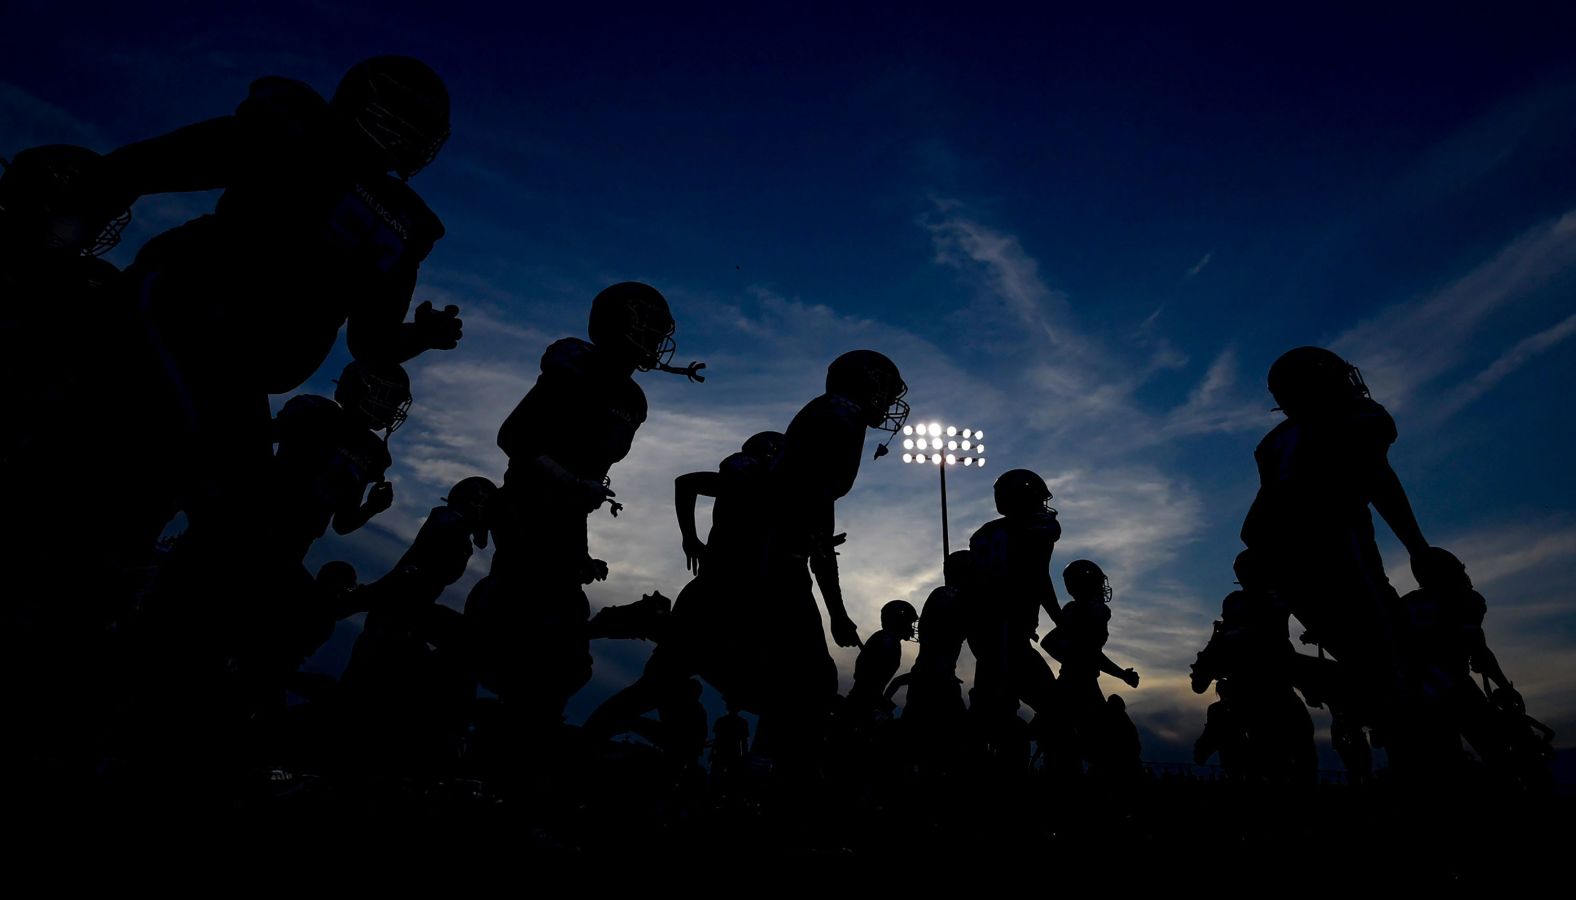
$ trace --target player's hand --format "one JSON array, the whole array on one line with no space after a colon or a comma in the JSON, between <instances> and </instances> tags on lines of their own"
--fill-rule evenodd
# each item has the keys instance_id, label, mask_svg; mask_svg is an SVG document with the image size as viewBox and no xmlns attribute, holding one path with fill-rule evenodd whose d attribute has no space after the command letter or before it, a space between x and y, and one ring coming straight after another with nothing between
<instances>
[{"instance_id":1,"label":"player's hand","mask_svg":"<svg viewBox=\"0 0 1576 900\"><path fill-rule=\"evenodd\" d=\"M382 512L390 508L393 501L393 491L392 484L387 481L379 481L371 489L368 494L365 505L369 513L374 514Z\"/></svg>"},{"instance_id":2,"label":"player's hand","mask_svg":"<svg viewBox=\"0 0 1576 900\"><path fill-rule=\"evenodd\" d=\"M440 311L435 309L430 301L423 301L415 310L414 323L422 338L421 344L428 349L446 350L455 348L463 335L462 322L458 315L460 307L450 304Z\"/></svg>"},{"instance_id":3,"label":"player's hand","mask_svg":"<svg viewBox=\"0 0 1576 900\"><path fill-rule=\"evenodd\" d=\"M1140 677L1134 668L1127 668L1122 675L1122 680L1127 683L1130 687L1135 688L1139 686Z\"/></svg>"},{"instance_id":4,"label":"player's hand","mask_svg":"<svg viewBox=\"0 0 1576 900\"><path fill-rule=\"evenodd\" d=\"M605 502L616 496L615 492L609 487L598 480L586 479L578 479L576 485L582 499L588 511L595 511Z\"/></svg>"},{"instance_id":5,"label":"player's hand","mask_svg":"<svg viewBox=\"0 0 1576 900\"><path fill-rule=\"evenodd\" d=\"M687 569L698 575L707 548L704 542L700 541L697 536L684 536L683 543L683 550L686 560Z\"/></svg>"},{"instance_id":6,"label":"player's hand","mask_svg":"<svg viewBox=\"0 0 1576 900\"><path fill-rule=\"evenodd\" d=\"M839 647L852 648L861 647L862 643L859 637L857 625L846 616L832 620L831 631L834 640Z\"/></svg>"}]
</instances>

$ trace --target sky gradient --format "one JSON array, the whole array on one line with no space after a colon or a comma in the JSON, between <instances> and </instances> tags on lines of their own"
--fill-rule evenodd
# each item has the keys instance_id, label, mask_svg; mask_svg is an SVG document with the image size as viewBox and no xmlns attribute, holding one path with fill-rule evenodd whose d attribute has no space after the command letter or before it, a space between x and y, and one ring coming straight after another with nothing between
<instances>
[{"instance_id":1,"label":"sky gradient","mask_svg":"<svg viewBox=\"0 0 1576 900\"><path fill-rule=\"evenodd\" d=\"M625 512L592 517L593 552L611 563L612 578L588 589L594 608L685 584L671 478L713 466L755 430L780 429L822 386L826 362L856 346L882 350L903 369L916 418L986 429L990 469L949 477L953 546L992 515L989 480L1009 467L1035 468L1050 482L1065 532L1052 567L1086 556L1107 569L1115 591L1109 655L1143 675L1139 690L1102 678L1103 689L1123 692L1152 759L1182 759L1202 726L1205 702L1187 690L1187 670L1231 584L1238 529L1257 485L1251 450L1278 419L1263 381L1271 360L1294 345L1327 344L1357 364L1400 428L1391 455L1429 540L1459 554L1489 602L1488 637L1530 706L1571 747L1575 729L1576 473L1569 464L1576 427L1562 403L1576 392L1576 14L1549 4L1484 6L1479 12L1085 13L970 6L967 16L923 16L903 7L715 6L670 16L470 7L284 3L242 13L196 4L55 8L13 0L0 11L0 152L65 141L104 150L234 109L256 76L294 76L328 93L350 63L383 52L421 56L447 80L455 106L453 140L413 183L449 229L424 267L415 298L461 305L467 335L459 349L414 361L412 419L393 439L395 507L353 536L319 541L311 560L352 559L366 581L385 573L449 485L473 473L502 478L496 428L532 383L547 344L583 332L590 298L609 282L643 279L667 294L678 322L676 362L706 361L704 386L657 373L641 376L653 413L611 478ZM854 490L838 507L843 583L851 613L867 634L888 599L920 601L939 580L941 550L935 471L868 456ZM124 265L147 237L212 208L212 195L145 198L114 261ZM571 703L572 719L639 672L646 645L601 641L594 682ZM1398 589L1414 585L1397 542L1381 524L1381 548ZM357 625L347 622L312 665L342 666ZM303 390L327 394L346 357L342 346ZM458 607L488 558L444 598ZM853 653L834 651L847 683Z\"/></svg>"}]
</instances>

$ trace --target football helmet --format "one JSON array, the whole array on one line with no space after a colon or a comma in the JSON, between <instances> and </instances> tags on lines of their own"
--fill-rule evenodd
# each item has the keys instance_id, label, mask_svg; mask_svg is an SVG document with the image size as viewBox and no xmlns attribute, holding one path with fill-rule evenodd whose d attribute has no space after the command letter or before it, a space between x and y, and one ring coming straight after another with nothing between
<instances>
[{"instance_id":1,"label":"football helmet","mask_svg":"<svg viewBox=\"0 0 1576 900\"><path fill-rule=\"evenodd\" d=\"M1014 469L1006 472L997 479L993 487L996 509L1004 516L1010 516L1054 511L1049 504L1052 494L1044 480L1034 472L1026 469Z\"/></svg>"},{"instance_id":2,"label":"football helmet","mask_svg":"<svg viewBox=\"0 0 1576 900\"><path fill-rule=\"evenodd\" d=\"M1269 390L1281 409L1289 412L1322 406L1357 397L1369 397L1369 391L1358 369L1332 351L1320 347L1304 346L1285 352L1271 365L1267 380Z\"/></svg>"},{"instance_id":3,"label":"football helmet","mask_svg":"<svg viewBox=\"0 0 1576 900\"><path fill-rule=\"evenodd\" d=\"M782 433L770 431L765 431L756 434L747 439L742 447L742 451L745 455L762 462L769 463L780 453L786 442L786 436Z\"/></svg>"},{"instance_id":4,"label":"football helmet","mask_svg":"<svg viewBox=\"0 0 1576 900\"><path fill-rule=\"evenodd\" d=\"M844 353L832 362L827 371L826 391L844 397L857 403L866 416L865 422L870 427L896 434L901 429L910 412L909 404L903 400L907 387L896 366L888 357L874 350L862 349Z\"/></svg>"},{"instance_id":5,"label":"football helmet","mask_svg":"<svg viewBox=\"0 0 1576 900\"><path fill-rule=\"evenodd\" d=\"M1067 590L1075 599L1080 599L1098 594L1108 604L1112 598L1112 590L1107 577L1097 564L1085 559L1072 561L1063 571L1063 580Z\"/></svg>"},{"instance_id":6,"label":"football helmet","mask_svg":"<svg viewBox=\"0 0 1576 900\"><path fill-rule=\"evenodd\" d=\"M915 627L919 619L918 613L911 604L903 600L893 600L884 605L880 612L881 626L883 630L898 634L901 640L913 640L915 636Z\"/></svg>"},{"instance_id":7,"label":"football helmet","mask_svg":"<svg viewBox=\"0 0 1576 900\"><path fill-rule=\"evenodd\" d=\"M497 486L489 479L479 476L471 476L457 482L443 499L451 507L469 519L483 520L486 507L498 490Z\"/></svg>"},{"instance_id":8,"label":"football helmet","mask_svg":"<svg viewBox=\"0 0 1576 900\"><path fill-rule=\"evenodd\" d=\"M47 145L24 150L8 162L0 158L0 232L6 241L46 252L78 252L87 256L99 256L116 246L131 218L128 200L118 200L105 196L104 185L98 182L102 157L94 151L74 145Z\"/></svg>"},{"instance_id":9,"label":"football helmet","mask_svg":"<svg viewBox=\"0 0 1576 900\"><path fill-rule=\"evenodd\" d=\"M330 106L381 150L388 168L407 180L433 161L450 135L450 99L444 83L430 67L418 60L403 56L378 56L358 62L345 74L330 100Z\"/></svg>"},{"instance_id":10,"label":"football helmet","mask_svg":"<svg viewBox=\"0 0 1576 900\"><path fill-rule=\"evenodd\" d=\"M1250 549L1245 549L1236 556L1233 565L1233 571L1236 577L1236 583L1247 589L1252 590L1265 588L1270 582L1270 572L1264 562L1264 554L1255 552Z\"/></svg>"},{"instance_id":11,"label":"football helmet","mask_svg":"<svg viewBox=\"0 0 1576 900\"><path fill-rule=\"evenodd\" d=\"M604 288L593 300L588 330L591 343L633 363L638 371L645 371L666 366L677 348L673 337L677 327L663 295L652 286L638 282L623 282Z\"/></svg>"},{"instance_id":12,"label":"football helmet","mask_svg":"<svg viewBox=\"0 0 1576 900\"><path fill-rule=\"evenodd\" d=\"M374 367L353 360L345 367L336 383L335 400L345 409L355 409L367 418L369 426L374 430L382 430L390 435L406 420L412 401L409 378L403 367L396 365Z\"/></svg>"},{"instance_id":13,"label":"football helmet","mask_svg":"<svg viewBox=\"0 0 1576 900\"><path fill-rule=\"evenodd\" d=\"M1436 590L1471 590L1472 582L1463 563L1451 551L1438 547L1431 547L1411 558L1411 568L1419 587Z\"/></svg>"}]
</instances>

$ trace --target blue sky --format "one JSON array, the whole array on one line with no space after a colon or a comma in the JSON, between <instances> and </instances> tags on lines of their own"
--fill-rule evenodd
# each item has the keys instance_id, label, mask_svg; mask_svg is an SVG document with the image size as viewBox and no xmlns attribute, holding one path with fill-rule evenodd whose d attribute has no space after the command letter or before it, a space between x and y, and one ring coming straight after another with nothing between
<instances>
[{"instance_id":1,"label":"blue sky","mask_svg":"<svg viewBox=\"0 0 1576 900\"><path fill-rule=\"evenodd\" d=\"M1570 739L1576 728L1576 619L1568 591L1576 571L1576 475L1568 464L1575 427L1563 405L1576 387L1576 58L1573 13L1504 3L1464 12L1114 10L1097 13L970 5L967 14L925 15L910 7L712 6L672 15L443 5L274 4L242 13L203 3L60 8L14 0L0 11L0 154L41 142L77 142L102 150L232 109L261 74L296 76L327 93L354 60L386 51L422 56L446 78L454 99L454 136L436 163L412 182L449 227L424 269L416 298L461 305L468 335L460 349L415 362L412 421L394 439L396 506L355 537L321 541L313 558L352 558L367 578L384 572L448 485L467 474L502 475L495 429L533 380L543 347L582 328L591 295L613 280L645 279L667 293L678 320L679 361L706 360L707 384L644 375L654 413L612 479L627 512L593 519L593 542L614 576L591 591L594 606L685 583L670 478L713 465L752 431L780 427L820 389L826 361L855 346L880 348L904 369L916 415L987 429L991 469L950 479L954 544L988 517L991 472L1030 466L1050 480L1065 528L1058 561L1090 556L1108 569L1116 592L1110 655L1144 674L1136 692L1116 683L1159 759L1196 737L1204 703L1186 691L1186 671L1231 583L1237 529L1256 486L1252 446L1277 421L1262 376L1280 351L1311 342L1331 345L1358 364L1401 428L1392 456L1428 537L1463 557L1490 603L1488 633L1533 711ZM866 632L887 599L920 600L940 578L935 474L888 458L866 464L840 512L845 593ZM144 199L117 263L151 235L211 208L211 195ZM643 645L601 642L596 680L571 706L576 715L638 671ZM1412 584L1394 539L1382 532L1392 581ZM349 624L314 664L332 669L355 634ZM341 349L305 389L328 394Z\"/></svg>"}]
</instances>

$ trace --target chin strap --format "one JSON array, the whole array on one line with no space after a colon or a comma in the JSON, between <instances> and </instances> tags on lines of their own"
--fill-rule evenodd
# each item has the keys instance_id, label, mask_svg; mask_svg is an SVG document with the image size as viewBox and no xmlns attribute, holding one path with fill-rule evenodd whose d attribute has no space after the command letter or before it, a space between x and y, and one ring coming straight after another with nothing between
<instances>
[{"instance_id":1,"label":"chin strap","mask_svg":"<svg viewBox=\"0 0 1576 900\"><path fill-rule=\"evenodd\" d=\"M702 383L706 380L698 371L707 367L705 363L692 361L688 366L682 367L671 366L665 363L661 363L656 367L661 371L674 374L685 375L691 382Z\"/></svg>"},{"instance_id":2,"label":"chin strap","mask_svg":"<svg viewBox=\"0 0 1576 900\"><path fill-rule=\"evenodd\" d=\"M874 454L873 459L878 460L889 453L888 446L895 437L897 433L894 431L885 442L878 444Z\"/></svg>"}]
</instances>

